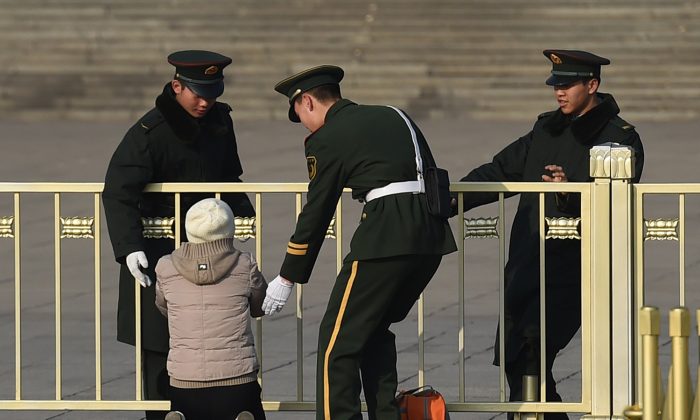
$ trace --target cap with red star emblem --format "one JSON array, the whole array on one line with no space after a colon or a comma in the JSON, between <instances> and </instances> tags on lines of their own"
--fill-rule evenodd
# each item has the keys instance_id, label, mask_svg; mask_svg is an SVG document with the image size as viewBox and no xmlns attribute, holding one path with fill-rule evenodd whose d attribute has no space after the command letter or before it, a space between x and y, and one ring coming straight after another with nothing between
<instances>
[{"instance_id":1,"label":"cap with red star emblem","mask_svg":"<svg viewBox=\"0 0 700 420\"><path fill-rule=\"evenodd\" d=\"M199 50L176 51L168 56L168 62L176 68L175 78L186 85L191 90L198 95L204 98L215 98L220 96L224 92L223 73L223 69L232 62L232 59L223 55L214 52Z\"/></svg>"},{"instance_id":2,"label":"cap with red star emblem","mask_svg":"<svg viewBox=\"0 0 700 420\"><path fill-rule=\"evenodd\" d=\"M552 86L561 86L570 84L579 80L594 78L600 79L600 70L601 66L610 64L610 60L585 51L573 50L559 50L549 49L542 52L552 63L552 68L550 77L546 80L546 84Z\"/></svg>"}]
</instances>

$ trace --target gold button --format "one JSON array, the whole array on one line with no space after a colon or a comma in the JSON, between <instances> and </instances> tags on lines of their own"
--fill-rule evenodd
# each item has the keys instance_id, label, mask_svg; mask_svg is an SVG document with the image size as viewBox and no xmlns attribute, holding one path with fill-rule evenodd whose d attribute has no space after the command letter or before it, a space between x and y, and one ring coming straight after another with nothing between
<instances>
[{"instance_id":1,"label":"gold button","mask_svg":"<svg viewBox=\"0 0 700 420\"><path fill-rule=\"evenodd\" d=\"M361 219L364 220L366 219L367 215L366 213L362 213Z\"/></svg>"}]
</instances>

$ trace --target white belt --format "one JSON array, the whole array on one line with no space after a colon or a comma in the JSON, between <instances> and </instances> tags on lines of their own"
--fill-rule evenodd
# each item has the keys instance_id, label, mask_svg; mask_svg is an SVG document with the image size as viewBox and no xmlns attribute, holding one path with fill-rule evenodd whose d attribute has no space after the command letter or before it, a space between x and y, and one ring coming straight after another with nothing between
<instances>
[{"instance_id":1,"label":"white belt","mask_svg":"<svg viewBox=\"0 0 700 420\"><path fill-rule=\"evenodd\" d=\"M398 182L391 183L383 187L370 190L365 197L364 202L367 203L373 200L384 196L410 192L416 194L425 192L425 187L423 179L419 179L421 180Z\"/></svg>"}]
</instances>

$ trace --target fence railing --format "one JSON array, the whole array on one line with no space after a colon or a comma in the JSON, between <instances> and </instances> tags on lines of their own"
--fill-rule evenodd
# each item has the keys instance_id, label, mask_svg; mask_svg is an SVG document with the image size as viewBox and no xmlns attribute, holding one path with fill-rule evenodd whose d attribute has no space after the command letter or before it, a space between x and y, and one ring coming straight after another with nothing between
<instances>
[{"instance_id":1,"label":"fence railing","mask_svg":"<svg viewBox=\"0 0 700 420\"><path fill-rule=\"evenodd\" d=\"M635 368L636 386L632 401L640 402L624 410L628 418L688 420L700 418L700 400L692 392L689 371L691 363L688 351L688 341L690 334L690 317L688 311L686 261L687 198L700 196L700 184L639 184L632 187L634 235L634 311L639 313L634 335L640 338L635 343L636 364ZM678 259L678 289L677 298L668 314L669 324L669 336L672 344L671 363L668 375L668 385L664 388L659 363L659 345L660 327L659 310L645 294L645 252L659 241L677 243ZM645 202L660 197L677 201L676 217L653 217Z\"/></svg>"},{"instance_id":2,"label":"fence railing","mask_svg":"<svg viewBox=\"0 0 700 420\"><path fill-rule=\"evenodd\" d=\"M526 418L536 418L547 412L573 412L596 418L619 416L637 397L636 378L640 376L638 325L635 314L643 301L643 237L641 195L653 192L669 193L674 187L663 186L629 185L633 174L633 156L629 148L604 145L591 150L591 183L454 183L450 189L459 196L475 192L498 193L497 216L482 218L455 218L451 221L458 245L456 271L453 275L458 302L458 331L454 338L458 361L458 396L448 401L448 410L456 412L519 412ZM0 410L157 410L170 408L168 401L145 401L141 395L141 350L139 305L136 305L135 388L134 399L106 400L103 395L102 302L101 232L103 225L100 194L104 185L98 183L0 183L0 196L12 196L12 214L0 214L0 238L14 240L14 313L15 385L14 399L0 400ZM465 239L498 238L499 323L504 322L504 270L506 259L506 196L513 193L537 193L539 198L539 263L542 268L546 260L545 243L549 240L580 240L581 254L581 397L576 401L546 402L545 352L540 355L539 400L528 402L507 402L504 366L499 368L499 391L492 401L472 401L466 391L465 276ZM22 203L26 194L53 194L55 369L54 399L30 400L24 398L22 380L22 225ZM62 392L62 264L61 241L70 237L94 240L94 277L90 282L94 290L94 356L95 362L94 399L67 399ZM244 192L254 197L256 215L255 219L236 219L237 238L254 240L254 252L261 270L266 260L263 250L265 227L276 220L268 218L263 198L272 195L292 196L295 214L289 216L291 223L301 211L306 183L269 183L203 184L169 183L148 185L146 192L172 194L175 198L175 216L157 229L170 229L176 244L180 244L180 194L195 192L215 193ZM300 285L296 290L294 310L296 321L296 390L294 399L274 401L263 398L265 410L314 411L315 402L304 398L304 292L310 285ZM552 219L545 214L545 195L562 192L581 195L580 219ZM75 193L91 195L93 203L91 216L65 217L62 213L62 196ZM335 265L340 270L343 256L343 234L349 229L343 219L344 195L339 202L335 218L328 230L327 237L336 240ZM418 303L418 386L426 385L425 352L425 300L422 295ZM256 323L256 346L264 373L266 343L261 333L267 320L259 319ZM540 305L540 349L546 349L545 306ZM647 235L671 235L665 224L647 225ZM540 270L540 302L546 303L545 270ZM700 186L676 186L677 193L700 192ZM504 360L505 340L501 329L499 355ZM138 302L141 290L135 281L134 292ZM463 214L463 204L460 198L458 213ZM264 384L265 374L260 372L259 381Z\"/></svg>"}]
</instances>

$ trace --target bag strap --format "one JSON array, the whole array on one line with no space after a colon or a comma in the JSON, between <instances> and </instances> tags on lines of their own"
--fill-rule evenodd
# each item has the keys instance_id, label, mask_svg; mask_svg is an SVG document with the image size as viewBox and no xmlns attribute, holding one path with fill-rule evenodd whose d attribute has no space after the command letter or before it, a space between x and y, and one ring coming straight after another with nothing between
<instances>
[{"instance_id":1,"label":"bag strap","mask_svg":"<svg viewBox=\"0 0 700 420\"><path fill-rule=\"evenodd\" d=\"M399 395L414 394L423 391L428 390L438 392L430 385L426 385L412 389L399 392Z\"/></svg>"},{"instance_id":2,"label":"bag strap","mask_svg":"<svg viewBox=\"0 0 700 420\"><path fill-rule=\"evenodd\" d=\"M420 181L423 179L423 169L422 160L417 139L417 137L412 125L409 120L403 112L397 108L390 105L386 105L391 108L397 112L405 122L409 129L414 147L416 159L417 180Z\"/></svg>"}]
</instances>

